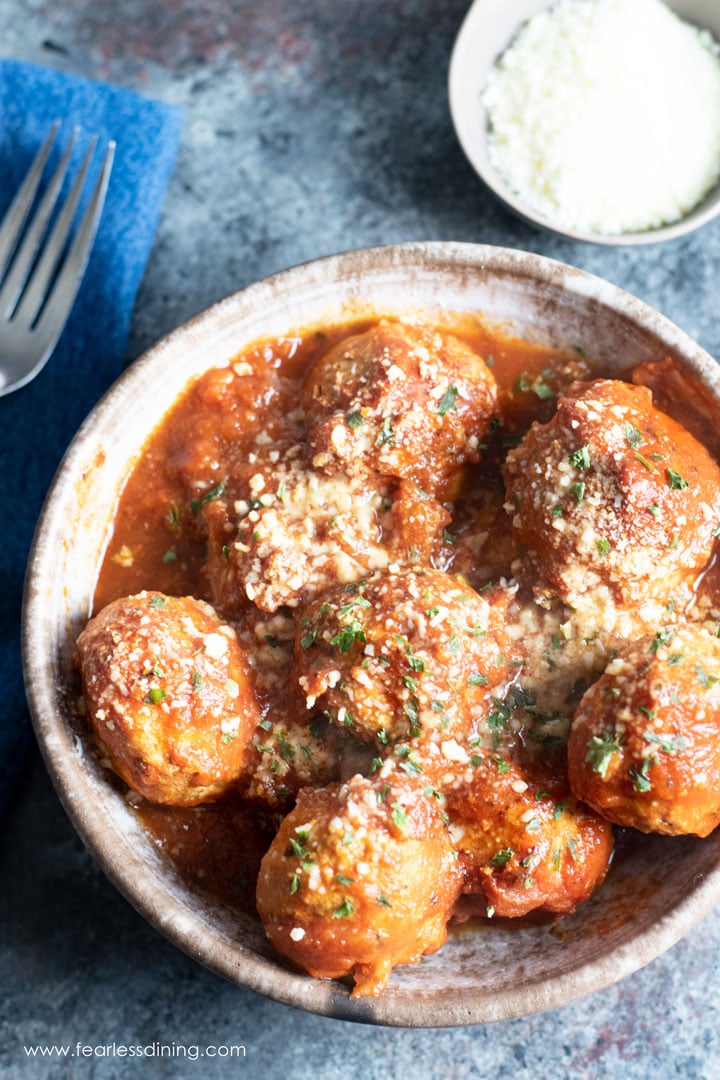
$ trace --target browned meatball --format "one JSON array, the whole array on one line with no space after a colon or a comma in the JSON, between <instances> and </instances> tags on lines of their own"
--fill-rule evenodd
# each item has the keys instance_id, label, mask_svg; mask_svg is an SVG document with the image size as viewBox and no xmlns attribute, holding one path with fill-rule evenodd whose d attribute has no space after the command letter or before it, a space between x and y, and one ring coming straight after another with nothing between
<instances>
[{"instance_id":1,"label":"browned meatball","mask_svg":"<svg viewBox=\"0 0 720 1080\"><path fill-rule=\"evenodd\" d=\"M569 776L573 791L610 821L646 832L707 836L720 822L720 642L696 627L686 626L676 630L669 626L629 647L609 664L604 675L586 692L575 713L569 744Z\"/></svg>"},{"instance_id":2,"label":"browned meatball","mask_svg":"<svg viewBox=\"0 0 720 1080\"><path fill-rule=\"evenodd\" d=\"M308 709L324 711L337 725L346 726L360 738L385 744L442 731L449 739L468 730L475 715L484 713L487 692L507 678L511 644L503 631L509 594L499 589L479 595L461 580L443 572L426 568L380 575L370 581L326 592L306 607L297 623L295 676L306 697Z\"/></svg>"},{"instance_id":3,"label":"browned meatball","mask_svg":"<svg viewBox=\"0 0 720 1080\"><path fill-rule=\"evenodd\" d=\"M261 865L257 889L258 909L268 937L283 956L316 978L337 978L353 973L355 980L354 996L376 995L383 989L394 965L417 962L423 955L439 949L446 939L446 926L459 889L458 865L435 799L425 794L420 783L386 769L369 780L357 775L345 783L300 793L296 806L285 819Z\"/></svg>"},{"instance_id":4,"label":"browned meatball","mask_svg":"<svg viewBox=\"0 0 720 1080\"><path fill-rule=\"evenodd\" d=\"M329 476L293 461L290 468L259 469L250 476L234 477L234 486L245 494L231 504L224 499L216 500L205 509L209 530L209 570L215 603L225 611L237 611L250 601L263 611L272 612L283 606L293 607L338 581L348 583L375 569L385 567L391 559L386 533L391 530L392 487L374 478L354 479L339 475Z\"/></svg>"},{"instance_id":5,"label":"browned meatball","mask_svg":"<svg viewBox=\"0 0 720 1080\"><path fill-rule=\"evenodd\" d=\"M683 579L705 567L712 549L712 534L720 519L720 471L704 448L674 420L654 408L650 390L607 379L585 384L574 384L558 404L556 415L547 425L534 424L522 443L508 455L505 466L508 506L517 540L527 549L527 567L539 571L562 599L576 607L585 593L599 585L606 586L617 601L638 602L649 596L665 595Z\"/></svg>"},{"instance_id":6,"label":"browned meatball","mask_svg":"<svg viewBox=\"0 0 720 1080\"><path fill-rule=\"evenodd\" d=\"M278 709L272 711L264 718L248 753L248 763L239 788L245 798L285 812L301 787L323 785L342 777L340 753L343 741L336 729L332 728L323 717L314 717L310 723L298 724ZM280 703L282 707L287 707L288 703L286 698Z\"/></svg>"},{"instance_id":7,"label":"browned meatball","mask_svg":"<svg viewBox=\"0 0 720 1080\"><path fill-rule=\"evenodd\" d=\"M385 476L412 479L434 495L447 478L463 464L479 460L479 446L496 411L497 389L493 375L480 357L459 339L433 330L384 320L370 330L340 342L316 363L305 382L303 401L310 440L316 452L313 464L331 473L340 468L350 474L372 471Z\"/></svg>"},{"instance_id":8,"label":"browned meatball","mask_svg":"<svg viewBox=\"0 0 720 1080\"><path fill-rule=\"evenodd\" d=\"M539 759L518 762L506 753L478 749L470 759L468 768L445 791L447 812L451 822L451 832L467 877L462 891L481 900L478 910L503 917L518 917L537 909L565 915L586 899L605 876L613 846L612 826L578 801L569 790L563 762L554 767Z\"/></svg>"},{"instance_id":9,"label":"browned meatball","mask_svg":"<svg viewBox=\"0 0 720 1080\"><path fill-rule=\"evenodd\" d=\"M109 758L114 770L129 786L151 801L186 807L218 797L240 777L247 760L250 740L260 716L244 653L232 628L222 623L209 605L189 597L175 598L156 593L146 592L109 603L88 625L77 640L86 710L93 731Z\"/></svg>"},{"instance_id":10,"label":"browned meatball","mask_svg":"<svg viewBox=\"0 0 720 1080\"><path fill-rule=\"evenodd\" d=\"M234 489L245 496L231 500L219 497L202 509L208 526L209 561L207 566L215 603L223 612L237 614L252 602L263 611L272 612L283 606L295 607L338 582L351 582L390 563L412 564L430 559L443 546L443 529L451 519L444 507L415 484L368 477L328 476L293 460L291 468L239 469L232 479Z\"/></svg>"}]
</instances>

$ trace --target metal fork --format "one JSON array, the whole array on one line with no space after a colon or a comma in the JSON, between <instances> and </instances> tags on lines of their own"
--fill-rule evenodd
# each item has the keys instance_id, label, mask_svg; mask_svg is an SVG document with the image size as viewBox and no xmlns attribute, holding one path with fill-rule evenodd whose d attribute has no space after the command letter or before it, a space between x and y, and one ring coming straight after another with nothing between
<instances>
[{"instance_id":1,"label":"metal fork","mask_svg":"<svg viewBox=\"0 0 720 1080\"><path fill-rule=\"evenodd\" d=\"M0 226L0 397L27 384L37 375L52 354L70 313L86 268L102 211L116 144L108 143L99 175L73 237L69 238L97 142L97 136L92 136L72 187L51 228L50 221L61 191L79 129L74 129L35 212L31 214L46 163L60 126L56 120Z\"/></svg>"}]
</instances>

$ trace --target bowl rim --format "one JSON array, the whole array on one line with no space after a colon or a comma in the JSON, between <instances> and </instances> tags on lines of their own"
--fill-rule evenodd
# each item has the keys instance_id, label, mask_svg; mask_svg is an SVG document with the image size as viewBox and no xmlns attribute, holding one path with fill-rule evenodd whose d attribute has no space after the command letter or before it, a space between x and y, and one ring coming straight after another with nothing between
<instances>
[{"instance_id":1,"label":"bowl rim","mask_svg":"<svg viewBox=\"0 0 720 1080\"><path fill-rule=\"evenodd\" d=\"M478 125L478 133L462 120L462 72L472 63L472 43L482 30L483 9L488 0L473 0L462 21L453 45L447 79L449 109L456 136L468 161L484 185L521 220L552 234L583 243L617 247L632 247L667 242L686 235L705 225L720 214L720 178L700 201L677 221L647 230L607 234L564 227L530 206L505 181L483 150L489 143L485 108L480 101L478 118L486 124L483 132ZM514 31L495 57L495 63L511 43L514 36L532 15L519 18ZM557 5L558 0L544 0L543 10ZM479 100L485 81L477 87ZM683 15L683 22L693 22Z\"/></svg>"},{"instance_id":2,"label":"bowl rim","mask_svg":"<svg viewBox=\"0 0 720 1080\"><path fill-rule=\"evenodd\" d=\"M671 350L679 350L690 368L720 389L720 369L704 350L666 317L619 287L584 271L545 257L513 249L464 243L432 241L356 249L300 264L252 284L215 303L160 339L131 364L90 412L67 449L48 492L36 528L26 572L22 618L23 671L32 722L52 783L76 831L114 885L148 922L197 961L236 984L287 1005L338 1018L403 1027L448 1027L517 1018L558 1006L604 988L644 966L674 944L711 910L720 898L720 866L696 880L676 907L607 955L601 954L567 973L493 993L492 1001L479 989L442 1004L440 1016L418 1003L385 997L351 1000L338 983L315 980L289 971L248 950L240 967L237 959L223 954L221 936L216 932L204 941L168 892L123 872L82 795L83 765L71 753L74 736L59 706L63 688L55 683L52 650L57 638L46 610L47 590L58 586L52 579L48 545L64 495L77 482L77 467L87 461L86 448L142 382L142 375L221 313L227 317L306 283L309 273L324 282L341 280L340 271L353 270L357 276L392 266L409 271L431 265L474 273L490 270L563 286L580 295L597 299L644 330L649 330ZM168 915L184 916L179 930ZM127 453L127 469L133 466L133 452Z\"/></svg>"}]
</instances>

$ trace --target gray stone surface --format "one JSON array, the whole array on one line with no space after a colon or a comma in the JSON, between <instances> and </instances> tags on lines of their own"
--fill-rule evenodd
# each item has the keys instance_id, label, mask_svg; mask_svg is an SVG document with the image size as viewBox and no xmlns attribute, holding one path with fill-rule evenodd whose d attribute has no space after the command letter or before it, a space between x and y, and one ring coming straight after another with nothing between
<instances>
[{"instance_id":1,"label":"gray stone surface","mask_svg":"<svg viewBox=\"0 0 720 1080\"><path fill-rule=\"evenodd\" d=\"M477 182L454 139L444 90L451 44L467 2L459 0L191 0L2 0L0 34L5 54L120 84L185 106L183 145L155 246L137 302L128 359L206 304L277 269L333 251L400 240L459 239L532 250L581 266L617 283L656 306L720 358L720 306L717 299L720 221L665 247L628 250L580 247L516 222ZM446 1031L377 1030L301 1014L232 987L196 965L155 933L114 890L77 840L36 757L30 762L13 810L0 826L0 1075L11 1077L180 1077L349 1078L572 1077L708 1078L720 1077L720 1012L716 990L720 951L720 912L715 913L669 953L623 983L572 1006L511 1023ZM156 1060L153 1069L132 1059L31 1060L25 1056L24 1043L69 1044L245 1044L246 1059Z\"/></svg>"}]
</instances>

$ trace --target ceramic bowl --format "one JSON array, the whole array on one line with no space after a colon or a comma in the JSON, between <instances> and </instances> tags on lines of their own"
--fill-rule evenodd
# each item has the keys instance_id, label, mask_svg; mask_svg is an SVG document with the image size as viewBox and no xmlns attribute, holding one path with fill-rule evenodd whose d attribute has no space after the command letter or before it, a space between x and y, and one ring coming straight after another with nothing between
<instances>
[{"instance_id":1,"label":"ceramic bowl","mask_svg":"<svg viewBox=\"0 0 720 1080\"><path fill-rule=\"evenodd\" d=\"M68 450L48 496L38 527L27 573L23 629L25 680L35 728L52 780L78 832L117 887L154 926L193 957L230 980L279 1001L318 1013L387 1025L449 1026L512 1018L555 1006L608 985L647 963L685 934L720 899L720 829L709 839L646 837L630 861L617 865L592 900L556 925L525 925L513 931L463 928L451 933L445 948L417 965L397 968L386 991L376 999L350 1000L345 984L315 980L289 970L266 941L259 921L226 908L185 884L141 827L125 799L107 780L86 730L73 712L71 662L75 638L88 617L97 571L108 541L115 503L124 480L154 426L194 376L233 356L254 339L373 313L400 314L418 310L471 312L500 323L510 332L562 348L584 341L597 360L611 369L671 354L698 375L720 401L720 370L700 347L661 315L609 283L562 264L518 251L452 243L430 243L353 251L288 270L229 297L161 340L125 373L88 417Z\"/></svg>"},{"instance_id":2,"label":"ceramic bowl","mask_svg":"<svg viewBox=\"0 0 720 1080\"><path fill-rule=\"evenodd\" d=\"M455 42L449 72L449 103L455 130L466 157L480 177L499 199L524 220L571 239L608 245L642 245L676 238L698 228L720 213L720 184L716 185L697 206L678 222L651 230L610 235L565 228L527 205L508 185L491 162L488 144L488 121L481 97L491 70L523 23L541 11L557 4L558 0L475 0L467 14ZM720 4L715 0L663 0L667 5L686 21L708 30L720 41Z\"/></svg>"}]
</instances>

